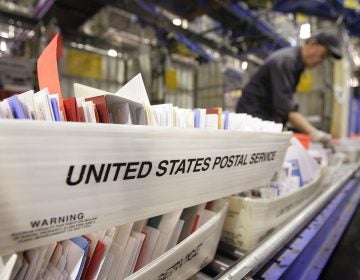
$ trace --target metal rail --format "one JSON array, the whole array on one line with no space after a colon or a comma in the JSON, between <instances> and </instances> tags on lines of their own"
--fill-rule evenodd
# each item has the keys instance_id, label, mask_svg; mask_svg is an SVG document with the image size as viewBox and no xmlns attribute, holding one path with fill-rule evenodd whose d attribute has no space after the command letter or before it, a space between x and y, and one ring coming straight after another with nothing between
<instances>
[{"instance_id":1,"label":"metal rail","mask_svg":"<svg viewBox=\"0 0 360 280\"><path fill-rule=\"evenodd\" d=\"M340 180L337 181L331 185L327 189L299 214L277 231L237 263L233 265L230 269L216 278L218 280L235 280L242 279L247 276L251 276L250 273L254 273L264 265L268 261L288 242L316 215L341 188L344 184L360 167L360 162L355 166L354 166L344 173Z\"/></svg>"}]
</instances>

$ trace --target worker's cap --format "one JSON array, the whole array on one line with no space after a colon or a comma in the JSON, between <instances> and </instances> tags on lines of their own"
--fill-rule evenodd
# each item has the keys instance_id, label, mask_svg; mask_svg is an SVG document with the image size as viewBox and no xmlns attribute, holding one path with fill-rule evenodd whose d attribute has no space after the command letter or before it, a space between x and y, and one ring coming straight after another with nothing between
<instances>
[{"instance_id":1,"label":"worker's cap","mask_svg":"<svg viewBox=\"0 0 360 280\"><path fill-rule=\"evenodd\" d=\"M330 53L333 57L337 59L341 59L342 57L341 44L339 39L337 35L333 33L325 31L320 31L313 34L310 39L313 40L327 48Z\"/></svg>"}]
</instances>

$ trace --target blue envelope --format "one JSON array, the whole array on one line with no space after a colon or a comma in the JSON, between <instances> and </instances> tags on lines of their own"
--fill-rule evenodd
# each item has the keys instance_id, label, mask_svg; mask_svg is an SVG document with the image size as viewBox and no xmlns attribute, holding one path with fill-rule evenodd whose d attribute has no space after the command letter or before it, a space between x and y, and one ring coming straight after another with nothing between
<instances>
[{"instance_id":1,"label":"blue envelope","mask_svg":"<svg viewBox=\"0 0 360 280\"><path fill-rule=\"evenodd\" d=\"M9 104L11 110L13 114L16 119L26 119L26 117L21 104L17 96L15 95L12 96L7 99L7 100Z\"/></svg>"}]
</instances>

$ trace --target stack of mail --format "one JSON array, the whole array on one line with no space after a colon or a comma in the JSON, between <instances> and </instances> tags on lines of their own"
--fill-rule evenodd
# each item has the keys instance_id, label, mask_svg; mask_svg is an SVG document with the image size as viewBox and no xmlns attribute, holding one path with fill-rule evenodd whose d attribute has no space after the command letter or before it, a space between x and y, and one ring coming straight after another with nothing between
<instances>
[{"instance_id":1,"label":"stack of mail","mask_svg":"<svg viewBox=\"0 0 360 280\"><path fill-rule=\"evenodd\" d=\"M320 166L316 161L303 147L296 138L291 138L291 144L287 151L282 169L277 172L269 186L264 187L238 195L231 196L229 199L229 210L225 224L222 239L225 242L242 248L246 250L251 250L262 240L268 236L277 227L285 222L299 211L318 195L321 190L324 173Z\"/></svg>"},{"instance_id":2,"label":"stack of mail","mask_svg":"<svg viewBox=\"0 0 360 280\"><path fill-rule=\"evenodd\" d=\"M346 155L346 161L350 163L354 163L359 161L360 159L360 139L358 138L342 138L337 141L335 148L336 152L343 153Z\"/></svg>"},{"instance_id":3,"label":"stack of mail","mask_svg":"<svg viewBox=\"0 0 360 280\"><path fill-rule=\"evenodd\" d=\"M165 264L170 265L174 258L183 257L182 254L192 246L197 246L207 264L212 258L216 249L226 212L226 205L223 200L219 200L162 215L101 231L94 232L67 240L27 250L23 252L0 258L1 262L0 271L1 279L26 279L30 280L43 279L105 279L124 279L138 270L142 271L133 276L134 279L158 279L155 274L161 274L160 270L154 272L154 268ZM198 271L205 263L203 259L196 258L191 263L188 259L187 269L181 273L190 276ZM204 227L211 227L213 231L204 230ZM213 242L207 242L204 236L205 235ZM189 267L194 271L189 274ZM179 249L170 250L175 247ZM171 250L171 254L167 252Z\"/></svg>"},{"instance_id":4,"label":"stack of mail","mask_svg":"<svg viewBox=\"0 0 360 280\"><path fill-rule=\"evenodd\" d=\"M70 222L65 231L66 239L59 242L58 236L41 228L34 232L43 234L36 248L26 244L36 244L37 236L23 242L29 247L22 247L25 251L9 256L1 256L0 261L0 279L52 279L123 279L129 276L133 279L173 279L190 276L198 271L211 260L214 255L220 236L228 204L223 200L208 202L212 197L194 203L205 202L188 208L175 210L169 213L155 212L162 215L145 219L145 215L137 218L141 220L128 223L106 224L109 228L74 237ZM236 134L224 131L213 133L213 130L235 130L249 132L265 132L265 137L280 139L269 154L278 152L278 158L269 160L262 167L277 166L283 156L288 138L281 135L282 125L258 119L245 114L237 114L224 111L220 108L182 109L169 104L150 105L140 73L115 93L108 92L79 84L74 85L75 97L63 99L57 77L57 69L54 65L56 49L53 40L38 62L39 83L41 90L37 92L29 91L11 97L0 102L0 119L25 119L37 121L41 128L70 126L76 134L81 126L93 129L93 125L71 125L66 123L53 125L49 122L67 122L114 124L118 125L101 125L106 128L129 128L142 134L144 125L169 128L175 128L177 133L183 129L207 129L200 140L213 134ZM220 154L211 154L218 160L215 172L221 173L222 168L229 167L226 163L236 157L239 166L243 155L224 155L220 165ZM84 219L84 213L78 212L74 216L79 228L88 230L87 225L79 223L92 222ZM95 210L97 201L108 210L107 200L91 196ZM53 217L49 219L30 221L32 228L36 228L36 224L52 222ZM13 126L16 120L1 120L3 126ZM79 197L67 196L74 201L81 199L84 189L78 188ZM67 176L62 184L71 189L71 176ZM43 238L51 237L52 243L43 245ZM31 127L31 122L20 122L23 128ZM28 191L34 193L38 185L33 183ZM243 133L250 136L251 141L258 136L253 133ZM59 162L47 160L46 165L55 165ZM65 200L60 201L61 207L68 208ZM112 214L108 213L106 217L96 217L110 220ZM58 225L55 220L52 230L56 231ZM28 201L27 193L19 198ZM134 183L130 189L132 192L138 186ZM272 170L267 168L264 173L272 174ZM256 154L255 147L250 148L251 153ZM264 155L267 148L261 147L261 151ZM158 132L159 128L145 128ZM195 162L206 162L203 157ZM100 160L100 156L96 154L93 158ZM258 170L252 165L249 170ZM67 219L71 214L58 219ZM105 170L104 178L110 174ZM260 178L264 181L270 176ZM100 171L102 175L105 163ZM25 236L23 231L17 234ZM131 142L133 135L128 135ZM62 141L69 141L66 136ZM69 170L74 167L71 162ZM96 181L97 175L93 169ZM47 209L35 210L41 212ZM9 212L14 211L10 206ZM51 73L45 75L43 71ZM7 180L14 182L14 178ZM130 203L136 205L135 200ZM234 169L233 173L239 173Z\"/></svg>"}]
</instances>

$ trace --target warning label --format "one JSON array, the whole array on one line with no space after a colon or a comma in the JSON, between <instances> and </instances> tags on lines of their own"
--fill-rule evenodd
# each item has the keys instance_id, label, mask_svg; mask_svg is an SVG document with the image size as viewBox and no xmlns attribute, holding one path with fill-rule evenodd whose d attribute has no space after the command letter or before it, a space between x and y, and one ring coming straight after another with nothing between
<instances>
[{"instance_id":1,"label":"warning label","mask_svg":"<svg viewBox=\"0 0 360 280\"><path fill-rule=\"evenodd\" d=\"M85 218L83 213L78 214L70 215L53 218L53 217L40 220L31 221L30 225L32 229L25 231L18 232L11 234L12 239L18 243L22 243L47 237L60 234L67 232L71 232L76 231L81 229L90 228L96 221L98 217Z\"/></svg>"}]
</instances>

